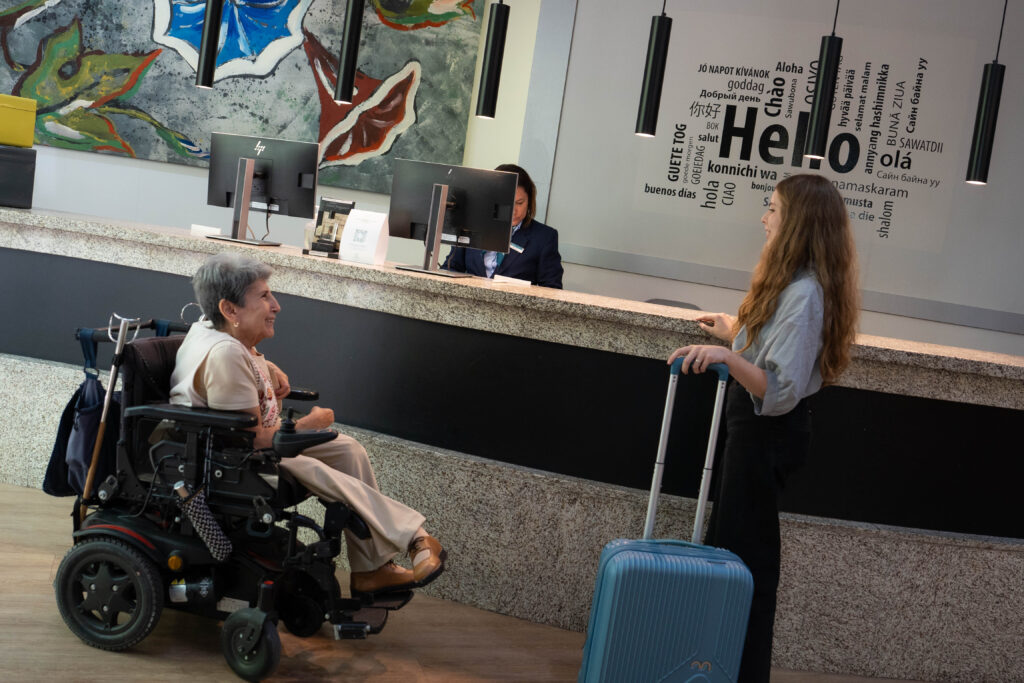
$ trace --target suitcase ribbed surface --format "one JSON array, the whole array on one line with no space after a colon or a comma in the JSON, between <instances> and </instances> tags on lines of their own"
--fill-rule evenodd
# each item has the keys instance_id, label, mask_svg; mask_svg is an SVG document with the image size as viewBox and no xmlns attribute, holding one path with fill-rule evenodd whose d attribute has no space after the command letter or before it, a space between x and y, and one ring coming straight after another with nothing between
<instances>
[{"instance_id":1,"label":"suitcase ribbed surface","mask_svg":"<svg viewBox=\"0 0 1024 683\"><path fill-rule=\"evenodd\" d=\"M602 553L580 676L580 682L735 681L739 668L753 586L749 571L735 555L727 551L678 541L640 540L620 540L609 543Z\"/></svg>"}]
</instances>

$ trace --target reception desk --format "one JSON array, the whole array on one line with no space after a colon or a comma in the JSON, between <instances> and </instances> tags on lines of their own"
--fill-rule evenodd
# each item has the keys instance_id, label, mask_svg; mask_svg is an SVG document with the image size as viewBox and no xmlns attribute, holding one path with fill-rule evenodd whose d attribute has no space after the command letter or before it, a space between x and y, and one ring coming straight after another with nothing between
<instances>
[{"instance_id":1,"label":"reception desk","mask_svg":"<svg viewBox=\"0 0 1024 683\"><path fill-rule=\"evenodd\" d=\"M41 212L0 209L0 267L9 294L0 304L6 326L0 341L0 365L14 381L0 395L28 404L41 433L29 433L7 416L1 423L0 478L11 483L39 487L60 409L80 378L74 327L105 325L109 314L173 318L192 297L188 278L209 254L228 249L245 250L274 267L271 285L282 304L275 337L260 348L299 384L318 388L344 429L366 443L385 491L421 510L451 553L450 571L429 590L442 596L566 628L585 629L598 554L606 541L640 534L667 378L664 360L677 346L708 340L694 322L699 312L571 292L502 284L476 278L457 280L300 255L296 248L263 249L196 238L182 231ZM1024 357L861 336L843 381L813 398L815 429L811 460L783 495L783 567L775 656L777 666L901 678L956 680L1024 678L1019 659L1024 601L1018 583L1024 569L1024 530L1012 508L1024 470L1020 449L1005 445L1024 431ZM690 376L680 384L657 536L689 537L714 381Z\"/></svg>"}]
</instances>

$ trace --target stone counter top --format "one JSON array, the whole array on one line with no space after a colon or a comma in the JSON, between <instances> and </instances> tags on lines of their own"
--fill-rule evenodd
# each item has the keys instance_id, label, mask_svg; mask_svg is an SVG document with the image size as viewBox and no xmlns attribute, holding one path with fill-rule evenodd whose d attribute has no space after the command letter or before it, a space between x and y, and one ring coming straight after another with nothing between
<instances>
[{"instance_id":1,"label":"stone counter top","mask_svg":"<svg viewBox=\"0 0 1024 683\"><path fill-rule=\"evenodd\" d=\"M461 327L648 358L665 359L674 348L690 343L708 343L708 337L694 322L701 312L569 291L505 284L479 278L450 279L399 270L390 265L375 267L304 255L295 247L263 248L203 239L181 229L142 225L63 213L0 208L0 246L189 276L208 255L227 249L257 251L261 259L276 268L272 286L277 291L358 308ZM840 382L840 386L1024 410L1024 357L886 338L860 335L854 350L854 360Z\"/></svg>"}]
</instances>

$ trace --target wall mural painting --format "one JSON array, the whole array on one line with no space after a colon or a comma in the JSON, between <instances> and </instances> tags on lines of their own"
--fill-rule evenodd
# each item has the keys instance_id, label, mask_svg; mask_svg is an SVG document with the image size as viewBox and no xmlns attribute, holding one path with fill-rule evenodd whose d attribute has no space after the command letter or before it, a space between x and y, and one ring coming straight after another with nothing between
<instances>
[{"instance_id":1,"label":"wall mural painting","mask_svg":"<svg viewBox=\"0 0 1024 683\"><path fill-rule=\"evenodd\" d=\"M213 90L194 87L206 0L158 0L125 3L121 0L0 0L0 91L37 100L35 144L191 165L205 165L212 131L321 142L320 184L379 192L389 191L393 158L409 158L459 164L462 159L484 0L371 0L364 15L354 103L342 105L333 101L345 4L331 0L226 0Z\"/></svg>"}]
</instances>

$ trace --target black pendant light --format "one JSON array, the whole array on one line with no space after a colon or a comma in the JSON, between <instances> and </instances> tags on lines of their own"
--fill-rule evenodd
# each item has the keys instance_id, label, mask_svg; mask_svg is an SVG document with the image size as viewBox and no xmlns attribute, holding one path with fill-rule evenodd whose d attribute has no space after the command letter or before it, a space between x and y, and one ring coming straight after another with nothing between
<instances>
[{"instance_id":1,"label":"black pendant light","mask_svg":"<svg viewBox=\"0 0 1024 683\"><path fill-rule=\"evenodd\" d=\"M805 142L804 156L813 159L824 159L827 153L828 131L833 106L843 39L835 35L835 31L839 8L839 0L837 2L832 34L822 38L818 62L817 78L813 98L808 130Z\"/></svg>"},{"instance_id":2,"label":"black pendant light","mask_svg":"<svg viewBox=\"0 0 1024 683\"><path fill-rule=\"evenodd\" d=\"M334 100L340 103L352 103L358 52L364 8L364 0L347 0L345 13L342 42L339 57L339 68Z\"/></svg>"},{"instance_id":3,"label":"black pendant light","mask_svg":"<svg viewBox=\"0 0 1024 683\"><path fill-rule=\"evenodd\" d=\"M663 10L661 15L652 18L643 83L635 130L636 135L646 137L655 136L663 84L666 68L672 20L665 15L665 2L663 2Z\"/></svg>"},{"instance_id":4,"label":"black pendant light","mask_svg":"<svg viewBox=\"0 0 1024 683\"><path fill-rule=\"evenodd\" d=\"M202 34L199 49L195 83L197 87L212 88L219 48L221 20L223 5L223 0L207 0L204 16Z\"/></svg>"},{"instance_id":5,"label":"black pendant light","mask_svg":"<svg viewBox=\"0 0 1024 683\"><path fill-rule=\"evenodd\" d=\"M491 4L482 70L476 110L476 116L484 118L494 118L495 114L509 15L509 8L500 0L498 4Z\"/></svg>"},{"instance_id":6,"label":"black pendant light","mask_svg":"<svg viewBox=\"0 0 1024 683\"><path fill-rule=\"evenodd\" d=\"M973 135L966 180L968 184L983 185L987 184L989 165L992 151L1005 68L1003 64L998 63L998 58L1005 19L1007 0L1004 0L1004 9L997 46L996 57L992 62L984 66L983 75Z\"/></svg>"}]
</instances>

